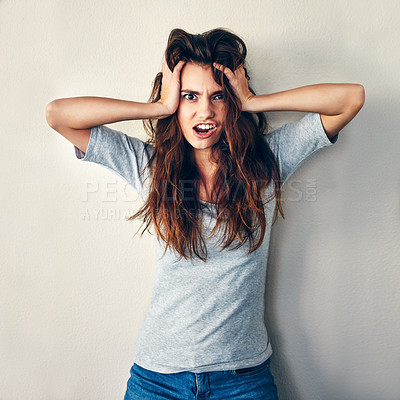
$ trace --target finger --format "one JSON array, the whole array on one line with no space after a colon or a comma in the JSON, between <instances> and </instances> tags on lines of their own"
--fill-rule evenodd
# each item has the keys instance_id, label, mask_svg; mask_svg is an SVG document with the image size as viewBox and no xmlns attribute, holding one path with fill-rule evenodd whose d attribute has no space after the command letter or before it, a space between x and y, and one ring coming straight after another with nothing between
<instances>
[{"instance_id":1,"label":"finger","mask_svg":"<svg viewBox=\"0 0 400 400\"><path fill-rule=\"evenodd\" d=\"M245 70L243 64L241 64L238 68L237 70L240 74L245 75Z\"/></svg>"},{"instance_id":2,"label":"finger","mask_svg":"<svg viewBox=\"0 0 400 400\"><path fill-rule=\"evenodd\" d=\"M223 65L219 64L215 62L213 64L215 68L216 68L222 71L227 72L227 71L231 73L233 72L227 67Z\"/></svg>"},{"instance_id":3,"label":"finger","mask_svg":"<svg viewBox=\"0 0 400 400\"><path fill-rule=\"evenodd\" d=\"M215 68L217 68L219 70L229 74L230 71L232 75L233 75L232 71L227 67L221 64L214 62L213 64Z\"/></svg>"},{"instance_id":4,"label":"finger","mask_svg":"<svg viewBox=\"0 0 400 400\"><path fill-rule=\"evenodd\" d=\"M186 63L187 62L182 60L178 62L174 68L174 71L173 72L177 74L178 73L180 73L183 67Z\"/></svg>"},{"instance_id":5,"label":"finger","mask_svg":"<svg viewBox=\"0 0 400 400\"><path fill-rule=\"evenodd\" d=\"M166 60L164 60L162 66L162 72L164 76L169 72L167 71L170 71L168 66Z\"/></svg>"},{"instance_id":6,"label":"finger","mask_svg":"<svg viewBox=\"0 0 400 400\"><path fill-rule=\"evenodd\" d=\"M181 68L184 66L186 62L187 61L181 60L176 64L175 68L179 69L183 69Z\"/></svg>"},{"instance_id":7,"label":"finger","mask_svg":"<svg viewBox=\"0 0 400 400\"><path fill-rule=\"evenodd\" d=\"M227 67L217 63L213 63L214 66L218 69L224 72L224 73L228 79L230 81L235 78L235 76L233 72Z\"/></svg>"}]
</instances>

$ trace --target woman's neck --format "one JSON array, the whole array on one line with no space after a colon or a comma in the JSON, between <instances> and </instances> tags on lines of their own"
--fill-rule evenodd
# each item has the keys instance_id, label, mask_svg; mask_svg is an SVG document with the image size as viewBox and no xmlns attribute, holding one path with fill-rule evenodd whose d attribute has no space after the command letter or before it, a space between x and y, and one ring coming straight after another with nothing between
<instances>
[{"instance_id":1,"label":"woman's neck","mask_svg":"<svg viewBox=\"0 0 400 400\"><path fill-rule=\"evenodd\" d=\"M200 200L209 202L214 203L216 202L214 190L215 189L216 175L217 170L216 166L211 166L211 164L209 168L205 167L201 168L199 166L200 179L199 194Z\"/></svg>"},{"instance_id":2,"label":"woman's neck","mask_svg":"<svg viewBox=\"0 0 400 400\"><path fill-rule=\"evenodd\" d=\"M214 175L217 169L218 164L212 160L211 159L211 153L210 149L206 149L202 150L198 150L194 151L194 159L201 174L203 177L208 178Z\"/></svg>"},{"instance_id":3,"label":"woman's neck","mask_svg":"<svg viewBox=\"0 0 400 400\"><path fill-rule=\"evenodd\" d=\"M210 151L196 151L194 155L200 177L200 191L199 195L201 200L213 203L215 202L214 189L216 178L216 173L218 168L218 164L210 160Z\"/></svg>"}]
</instances>

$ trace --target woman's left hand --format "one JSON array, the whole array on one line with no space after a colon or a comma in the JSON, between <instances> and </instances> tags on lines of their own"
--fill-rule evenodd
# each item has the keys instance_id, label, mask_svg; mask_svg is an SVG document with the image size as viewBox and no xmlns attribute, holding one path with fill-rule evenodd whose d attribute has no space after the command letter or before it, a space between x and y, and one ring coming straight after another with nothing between
<instances>
[{"instance_id":1,"label":"woman's left hand","mask_svg":"<svg viewBox=\"0 0 400 400\"><path fill-rule=\"evenodd\" d=\"M241 103L241 110L244 111L250 112L250 101L255 95L250 92L247 79L245 75L245 71L242 65L233 72L227 67L224 67L223 65L213 62L214 67L224 72L230 83L236 95L239 99Z\"/></svg>"}]
</instances>

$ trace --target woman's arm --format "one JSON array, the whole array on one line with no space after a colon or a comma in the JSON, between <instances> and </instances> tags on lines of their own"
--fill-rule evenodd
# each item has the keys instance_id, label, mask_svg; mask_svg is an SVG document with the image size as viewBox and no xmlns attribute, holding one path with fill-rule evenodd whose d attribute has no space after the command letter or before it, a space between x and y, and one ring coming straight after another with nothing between
<instances>
[{"instance_id":1,"label":"woman's arm","mask_svg":"<svg viewBox=\"0 0 400 400\"><path fill-rule=\"evenodd\" d=\"M132 120L150 118L160 118L168 115L161 104L157 103L143 103L110 98L96 97L77 97L73 98L67 98L57 99L49 103L46 108L46 117L48 124L56 131L58 127L65 126L73 129L80 130L90 129L90 127L111 123L127 120Z\"/></svg>"},{"instance_id":2,"label":"woman's arm","mask_svg":"<svg viewBox=\"0 0 400 400\"><path fill-rule=\"evenodd\" d=\"M325 83L305 86L285 91L266 95L252 96L245 105L245 111L252 112L258 112L282 110L312 112L321 114L321 120L327 136L331 139L353 119L363 106L365 97L364 87L359 84L339 84Z\"/></svg>"},{"instance_id":3,"label":"woman's arm","mask_svg":"<svg viewBox=\"0 0 400 400\"><path fill-rule=\"evenodd\" d=\"M328 137L331 139L352 120L362 107L365 100L365 91L363 86L359 84L335 84L329 83L310 85L275 93L263 95L254 95L249 91L247 81L243 67L239 67L234 73L225 67L225 74L229 80L233 87L242 104L242 110L253 113L257 112L278 111L294 111L313 112L321 114L321 120Z\"/></svg>"},{"instance_id":4,"label":"woman's arm","mask_svg":"<svg viewBox=\"0 0 400 400\"><path fill-rule=\"evenodd\" d=\"M180 92L180 72L185 62L179 62L172 73L164 61L163 68L163 74L161 96L160 100L155 103L143 103L131 101L108 98L96 97L82 97L58 99L51 102L46 106L46 119L49 125L55 130L61 134L78 148L85 152L89 141L91 128L95 126L127 120L150 119L158 119L167 117L175 112L179 104Z\"/></svg>"},{"instance_id":5,"label":"woman's arm","mask_svg":"<svg viewBox=\"0 0 400 400\"><path fill-rule=\"evenodd\" d=\"M46 119L49 126L62 135L74 145L85 153L89 142L92 127L118 121L160 117L165 113L158 103L141 103L110 98L92 97L77 97L75 98L66 98L54 100L47 105L46 110Z\"/></svg>"}]
</instances>

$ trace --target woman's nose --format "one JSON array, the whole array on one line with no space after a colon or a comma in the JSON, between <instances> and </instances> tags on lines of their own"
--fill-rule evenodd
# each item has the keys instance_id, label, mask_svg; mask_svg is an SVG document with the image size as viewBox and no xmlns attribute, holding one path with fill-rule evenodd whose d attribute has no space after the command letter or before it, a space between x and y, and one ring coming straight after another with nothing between
<instances>
[{"instance_id":1,"label":"woman's nose","mask_svg":"<svg viewBox=\"0 0 400 400\"><path fill-rule=\"evenodd\" d=\"M209 118L214 116L214 113L212 104L209 99L203 99L197 104L199 105L198 108L197 112L199 117L205 118Z\"/></svg>"}]
</instances>

